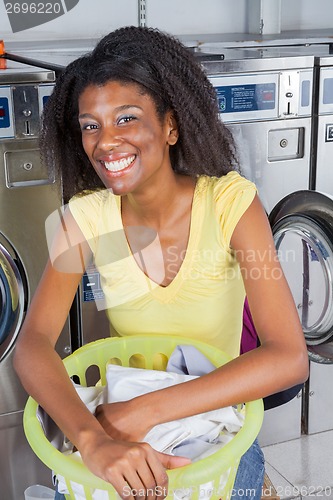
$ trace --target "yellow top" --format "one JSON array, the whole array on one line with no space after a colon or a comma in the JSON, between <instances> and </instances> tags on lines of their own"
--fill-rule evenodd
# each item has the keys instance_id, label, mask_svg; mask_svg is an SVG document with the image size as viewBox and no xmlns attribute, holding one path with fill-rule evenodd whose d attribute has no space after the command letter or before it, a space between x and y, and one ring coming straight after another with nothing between
<instances>
[{"instance_id":1,"label":"yellow top","mask_svg":"<svg viewBox=\"0 0 333 500\"><path fill-rule=\"evenodd\" d=\"M124 234L121 216L121 197L113 195L108 189L74 197L69 204L71 212L81 229L93 252L96 266L101 276L101 283L105 295L107 314L114 330L121 336L144 334L178 335L200 340L218 347L234 358L239 354L243 308L245 292L238 264L230 248L230 240L236 224L252 202L256 193L255 185L234 171L221 178L203 176L198 178L193 199L190 232L187 250L179 272L168 286L162 287L146 276L135 260ZM142 227L142 231L149 239L149 229ZM136 255L144 259L144 249ZM151 241L155 238L152 232Z\"/></svg>"}]
</instances>

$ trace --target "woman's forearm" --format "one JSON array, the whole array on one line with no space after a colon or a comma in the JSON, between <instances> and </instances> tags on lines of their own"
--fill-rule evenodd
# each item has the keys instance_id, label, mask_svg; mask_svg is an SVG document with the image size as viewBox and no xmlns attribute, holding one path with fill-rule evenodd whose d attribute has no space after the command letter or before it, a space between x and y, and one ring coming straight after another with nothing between
<instances>
[{"instance_id":1,"label":"woman's forearm","mask_svg":"<svg viewBox=\"0 0 333 500\"><path fill-rule=\"evenodd\" d=\"M276 346L265 346L243 355L224 366L208 374L194 380L141 396L132 401L132 405L136 407L138 414L144 415L151 427L159 423L174 420L228 406L261 398L297 384L307 379L308 360L304 359L303 352L299 356L281 352L278 356Z\"/></svg>"},{"instance_id":2,"label":"woman's forearm","mask_svg":"<svg viewBox=\"0 0 333 500\"><path fill-rule=\"evenodd\" d=\"M85 443L89 434L104 433L102 428L80 399L65 369L62 361L46 337L41 335L20 342L17 346L14 361L15 368L25 389L43 408L47 412L76 447L80 449L81 445Z\"/></svg>"}]
</instances>

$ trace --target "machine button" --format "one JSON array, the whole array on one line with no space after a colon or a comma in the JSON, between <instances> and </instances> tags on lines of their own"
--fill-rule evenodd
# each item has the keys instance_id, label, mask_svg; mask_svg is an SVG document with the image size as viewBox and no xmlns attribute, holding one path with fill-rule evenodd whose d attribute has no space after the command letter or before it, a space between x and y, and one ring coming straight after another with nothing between
<instances>
[{"instance_id":1,"label":"machine button","mask_svg":"<svg viewBox=\"0 0 333 500\"><path fill-rule=\"evenodd\" d=\"M333 142L333 124L327 124L326 127L326 133L325 142Z\"/></svg>"}]
</instances>

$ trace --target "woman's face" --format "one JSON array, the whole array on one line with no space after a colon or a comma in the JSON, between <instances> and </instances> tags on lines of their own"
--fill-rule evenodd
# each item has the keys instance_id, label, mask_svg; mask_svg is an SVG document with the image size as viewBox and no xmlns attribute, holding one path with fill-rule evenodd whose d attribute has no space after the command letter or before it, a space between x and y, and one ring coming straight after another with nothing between
<instances>
[{"instance_id":1,"label":"woman's face","mask_svg":"<svg viewBox=\"0 0 333 500\"><path fill-rule=\"evenodd\" d=\"M168 112L162 120L157 114L155 103L148 94L143 94L139 86L132 84L127 84L116 81L112 81L102 86L89 85L79 97L79 120L82 136L83 147L94 169L107 188L112 189L114 193L119 195L137 192L141 192L148 183L162 182L166 172L171 170L169 147L177 142L178 132L172 113Z\"/></svg>"}]
</instances>

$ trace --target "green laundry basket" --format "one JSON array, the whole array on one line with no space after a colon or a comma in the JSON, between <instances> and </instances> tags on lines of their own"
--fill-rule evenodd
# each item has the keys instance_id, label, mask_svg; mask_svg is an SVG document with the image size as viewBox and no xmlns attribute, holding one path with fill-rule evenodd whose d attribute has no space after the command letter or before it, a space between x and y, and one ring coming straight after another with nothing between
<instances>
[{"instance_id":1,"label":"green laundry basket","mask_svg":"<svg viewBox=\"0 0 333 500\"><path fill-rule=\"evenodd\" d=\"M131 367L133 359L140 359L140 366L149 369L165 369L168 360L177 345L191 344L199 350L217 367L231 360L225 353L207 344L176 336L152 336L148 335L104 339L93 342L82 347L66 358L64 364L70 377L77 376L82 386L87 385L86 376L88 368L94 366L99 368L102 386L106 383L106 366L109 362ZM263 408L262 399L246 403L244 411L245 417L243 426L233 438L217 452L203 459L185 466L167 471L169 479L169 498L177 497L177 491L184 489L188 490L191 500L202 498L209 484L211 500L228 499L232 497L232 490L239 461L258 435L263 419ZM25 407L23 423L26 436L32 449L45 465L65 479L69 494L66 499L76 499L72 486L74 482L82 485L86 499L93 499L92 492L96 489L107 491L109 500L119 498L112 486L89 471L84 464L71 455L64 455L53 446L46 437L36 414L39 405L30 396Z\"/></svg>"}]
</instances>

